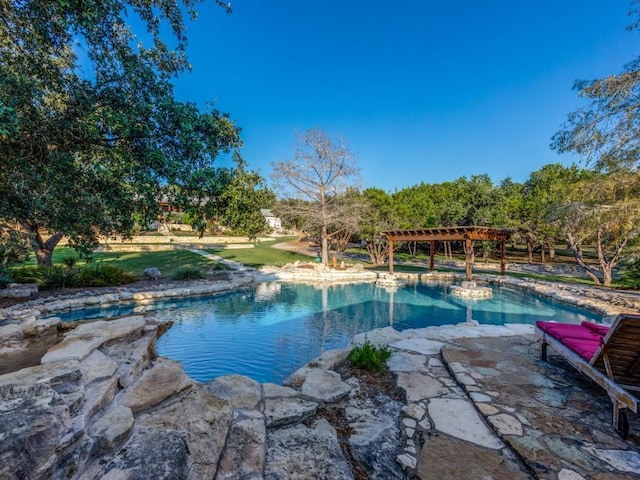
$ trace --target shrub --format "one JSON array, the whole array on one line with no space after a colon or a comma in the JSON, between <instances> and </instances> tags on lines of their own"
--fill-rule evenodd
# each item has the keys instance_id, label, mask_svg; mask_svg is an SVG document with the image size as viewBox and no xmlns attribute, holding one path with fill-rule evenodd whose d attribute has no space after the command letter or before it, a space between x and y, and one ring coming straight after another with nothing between
<instances>
[{"instance_id":1,"label":"shrub","mask_svg":"<svg viewBox=\"0 0 640 480\"><path fill-rule=\"evenodd\" d=\"M629 259L623 263L622 280L623 285L629 288L637 290L640 289L640 258L635 258Z\"/></svg>"},{"instance_id":2,"label":"shrub","mask_svg":"<svg viewBox=\"0 0 640 480\"><path fill-rule=\"evenodd\" d=\"M42 282L42 275L40 269L34 266L25 266L21 267L11 268L11 277L15 283L36 283L40 286Z\"/></svg>"},{"instance_id":3,"label":"shrub","mask_svg":"<svg viewBox=\"0 0 640 480\"><path fill-rule=\"evenodd\" d=\"M1 266L0 267L0 288L5 288L8 284L13 282L12 278L11 273L8 269Z\"/></svg>"},{"instance_id":4,"label":"shrub","mask_svg":"<svg viewBox=\"0 0 640 480\"><path fill-rule=\"evenodd\" d=\"M73 269L76 265L79 259L75 256L71 255L70 256L62 257L61 262L65 267L69 269Z\"/></svg>"},{"instance_id":5,"label":"shrub","mask_svg":"<svg viewBox=\"0 0 640 480\"><path fill-rule=\"evenodd\" d=\"M42 267L38 269L40 276L40 280L38 283L39 287L44 290L62 289L77 286L78 278L75 270L70 270L59 265L55 265L51 267Z\"/></svg>"},{"instance_id":6,"label":"shrub","mask_svg":"<svg viewBox=\"0 0 640 480\"><path fill-rule=\"evenodd\" d=\"M363 344L352 349L348 357L348 359L355 367L366 370L376 372L382 372L386 371L386 366L385 362L391 357L391 351L388 347L376 346L366 340Z\"/></svg>"},{"instance_id":7,"label":"shrub","mask_svg":"<svg viewBox=\"0 0 640 480\"><path fill-rule=\"evenodd\" d=\"M131 283L139 280L136 276L112 265L100 264L94 264L96 265L86 266L78 270L78 282L80 286L89 287L116 286Z\"/></svg>"},{"instance_id":8,"label":"shrub","mask_svg":"<svg viewBox=\"0 0 640 480\"><path fill-rule=\"evenodd\" d=\"M180 281L189 280L196 280L203 279L204 275L201 270L195 267L184 267L177 270L173 276L173 280L182 280Z\"/></svg>"}]
</instances>

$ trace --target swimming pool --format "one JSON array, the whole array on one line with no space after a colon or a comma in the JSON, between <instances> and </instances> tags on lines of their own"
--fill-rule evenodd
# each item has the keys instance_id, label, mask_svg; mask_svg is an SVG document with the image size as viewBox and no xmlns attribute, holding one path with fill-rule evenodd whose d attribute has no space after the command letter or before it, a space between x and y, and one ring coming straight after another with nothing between
<instances>
[{"instance_id":1,"label":"swimming pool","mask_svg":"<svg viewBox=\"0 0 640 480\"><path fill-rule=\"evenodd\" d=\"M486 300L463 299L449 294L448 285L417 284L395 289L386 289L371 283L323 286L286 283L261 283L251 289L214 297L181 298L155 302L142 308L154 311L157 317L174 321L174 325L158 340L157 349L160 355L181 361L187 374L199 381L207 381L218 376L234 373L245 375L258 381L280 383L295 370L326 350L345 347L355 334L386 326L401 330L451 324L474 320L482 324L533 323L537 320L563 319L566 323L600 319L596 314L532 294L506 287L493 287L494 297ZM59 315L65 320L114 316L140 311L141 307L131 304Z\"/></svg>"}]
</instances>

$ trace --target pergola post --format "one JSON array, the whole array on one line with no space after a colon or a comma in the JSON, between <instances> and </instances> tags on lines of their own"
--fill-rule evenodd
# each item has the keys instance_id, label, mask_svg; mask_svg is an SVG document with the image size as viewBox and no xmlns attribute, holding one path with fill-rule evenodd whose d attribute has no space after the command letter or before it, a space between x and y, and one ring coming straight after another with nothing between
<instances>
[{"instance_id":1,"label":"pergola post","mask_svg":"<svg viewBox=\"0 0 640 480\"><path fill-rule=\"evenodd\" d=\"M430 271L434 271L434 245L435 241L432 240L430 243Z\"/></svg>"},{"instance_id":2,"label":"pergola post","mask_svg":"<svg viewBox=\"0 0 640 480\"><path fill-rule=\"evenodd\" d=\"M465 256L466 278L467 282L472 280L472 273L473 251L473 244L474 244L473 240L467 238L465 241Z\"/></svg>"},{"instance_id":3,"label":"pergola post","mask_svg":"<svg viewBox=\"0 0 640 480\"><path fill-rule=\"evenodd\" d=\"M501 261L501 275L505 275L505 269L506 271L505 262L505 242L503 239L500 243Z\"/></svg>"},{"instance_id":4,"label":"pergola post","mask_svg":"<svg viewBox=\"0 0 640 480\"><path fill-rule=\"evenodd\" d=\"M388 258L389 274L393 274L394 273L393 264L394 260L393 253L393 241L389 239L388 254Z\"/></svg>"}]
</instances>

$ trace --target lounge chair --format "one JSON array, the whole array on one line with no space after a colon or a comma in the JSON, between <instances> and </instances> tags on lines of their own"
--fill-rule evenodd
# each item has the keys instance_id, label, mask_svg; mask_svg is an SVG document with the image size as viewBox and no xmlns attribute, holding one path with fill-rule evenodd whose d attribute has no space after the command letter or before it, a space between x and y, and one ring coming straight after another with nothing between
<instances>
[{"instance_id":1,"label":"lounge chair","mask_svg":"<svg viewBox=\"0 0 640 480\"><path fill-rule=\"evenodd\" d=\"M612 419L614 427L623 438L627 437L629 430L628 409L637 414L640 402L632 392L640 392L640 315L623 314L617 317L610 328L588 322L574 325L540 321L536 323L536 333L541 339L541 359L547 361L547 346L550 346L574 367L586 375L606 390L613 404L613 412Z\"/></svg>"}]
</instances>

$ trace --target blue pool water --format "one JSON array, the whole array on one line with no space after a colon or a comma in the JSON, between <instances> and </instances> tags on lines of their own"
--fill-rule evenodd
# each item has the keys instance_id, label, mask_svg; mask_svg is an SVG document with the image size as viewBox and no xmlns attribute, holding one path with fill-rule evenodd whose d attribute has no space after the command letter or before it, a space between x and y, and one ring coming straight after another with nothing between
<instances>
[{"instance_id":1,"label":"blue pool water","mask_svg":"<svg viewBox=\"0 0 640 480\"><path fill-rule=\"evenodd\" d=\"M251 289L221 296L173 299L169 301L160 301L144 307L129 305L62 314L64 320L113 316L151 310L160 318L173 320L175 325L158 340L157 349L160 355L181 361L187 374L199 381L207 381L217 376L236 373L248 376L260 382L280 383L291 373L326 350L345 347L355 334L390 325L398 330L459 323L472 319L482 324L533 323L538 319L574 322L599 319L595 314L508 287L493 287L494 297L486 300L469 300L450 295L447 285L411 285L393 291L371 284L325 286L279 283L262 283Z\"/></svg>"}]
</instances>

